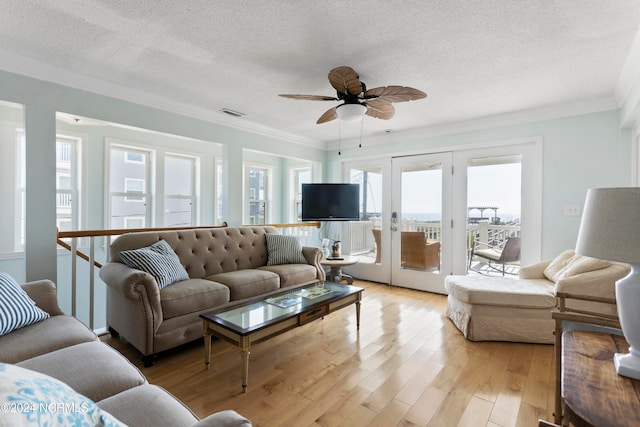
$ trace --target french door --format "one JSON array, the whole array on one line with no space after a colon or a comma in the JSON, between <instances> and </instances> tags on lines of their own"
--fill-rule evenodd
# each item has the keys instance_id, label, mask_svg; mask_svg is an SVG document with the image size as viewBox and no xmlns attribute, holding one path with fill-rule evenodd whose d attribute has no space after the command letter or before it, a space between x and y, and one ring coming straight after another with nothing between
<instances>
[{"instance_id":1,"label":"french door","mask_svg":"<svg viewBox=\"0 0 640 427\"><path fill-rule=\"evenodd\" d=\"M393 285L439 293L445 293L444 284L444 276L451 273L452 209L452 152L392 158L392 179L390 232L391 252L391 276Z\"/></svg>"},{"instance_id":2,"label":"french door","mask_svg":"<svg viewBox=\"0 0 640 427\"><path fill-rule=\"evenodd\" d=\"M493 243L507 236L520 236L522 243L520 264L524 265L539 261L541 249L541 141L532 139L512 144L436 153L368 160L343 164L344 181L361 184L361 221L344 224L341 232L346 253L359 257L359 263L348 269L357 278L444 294L444 278L450 274L483 274L482 267L472 256L472 245L490 236Z\"/></svg>"},{"instance_id":3,"label":"french door","mask_svg":"<svg viewBox=\"0 0 640 427\"><path fill-rule=\"evenodd\" d=\"M342 236L350 236L346 241L346 249L350 254L359 258L359 263L349 268L353 275L362 279L444 294L444 276L451 273L451 184L452 153L443 153L355 162L345 165L344 172L349 182L360 184L361 221L344 224Z\"/></svg>"}]
</instances>

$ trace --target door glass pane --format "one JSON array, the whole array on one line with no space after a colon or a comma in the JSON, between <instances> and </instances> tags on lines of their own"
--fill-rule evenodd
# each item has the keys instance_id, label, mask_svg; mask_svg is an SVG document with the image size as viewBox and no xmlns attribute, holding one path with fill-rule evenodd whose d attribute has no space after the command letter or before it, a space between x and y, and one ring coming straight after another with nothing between
<instances>
[{"instance_id":1,"label":"door glass pane","mask_svg":"<svg viewBox=\"0 0 640 427\"><path fill-rule=\"evenodd\" d=\"M509 274L517 274L519 270L521 206L521 155L469 159L467 167L467 264L469 273L494 274L498 275Z\"/></svg>"},{"instance_id":2,"label":"door glass pane","mask_svg":"<svg viewBox=\"0 0 640 427\"><path fill-rule=\"evenodd\" d=\"M401 232L400 251L400 261L402 269L408 269L435 272L440 271L440 257L442 218L442 164L438 162L423 162L403 165L401 175L401 218L393 225L398 227Z\"/></svg>"},{"instance_id":3,"label":"door glass pane","mask_svg":"<svg viewBox=\"0 0 640 427\"><path fill-rule=\"evenodd\" d=\"M361 263L381 263L381 257L382 253L380 248L381 242L382 205L383 201L382 196L382 167L378 166L372 166L363 168L355 168L350 170L350 182L360 184L360 215L361 221L349 222L350 238L350 254L353 256L358 256Z\"/></svg>"}]
</instances>

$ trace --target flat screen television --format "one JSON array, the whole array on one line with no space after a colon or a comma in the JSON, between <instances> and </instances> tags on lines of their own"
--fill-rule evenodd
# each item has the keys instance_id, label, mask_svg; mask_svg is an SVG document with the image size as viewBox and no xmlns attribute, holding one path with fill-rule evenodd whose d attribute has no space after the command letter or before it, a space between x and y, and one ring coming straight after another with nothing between
<instances>
[{"instance_id":1,"label":"flat screen television","mask_svg":"<svg viewBox=\"0 0 640 427\"><path fill-rule=\"evenodd\" d=\"M335 183L316 183L312 184L302 184L302 221L350 221L359 220L360 212L359 202L360 198L359 192L360 188L359 184Z\"/></svg>"}]
</instances>

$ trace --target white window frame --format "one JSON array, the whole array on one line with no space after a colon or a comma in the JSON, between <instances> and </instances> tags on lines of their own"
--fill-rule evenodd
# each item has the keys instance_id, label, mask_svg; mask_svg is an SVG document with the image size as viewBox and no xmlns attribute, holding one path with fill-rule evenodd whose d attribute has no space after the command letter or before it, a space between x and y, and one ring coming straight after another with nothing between
<instances>
[{"instance_id":1,"label":"white window frame","mask_svg":"<svg viewBox=\"0 0 640 427\"><path fill-rule=\"evenodd\" d=\"M165 190L164 195L164 202L168 199L174 199L189 200L191 207L191 217L190 219L191 225L195 225L199 223L200 201L200 183L198 178L200 175L200 156L194 155L188 155L171 152L166 152L163 157L165 165L165 178L166 176L166 158L183 159L188 160L192 162L190 171L191 177L191 183L188 195L180 194L168 194Z\"/></svg>"},{"instance_id":2,"label":"white window frame","mask_svg":"<svg viewBox=\"0 0 640 427\"><path fill-rule=\"evenodd\" d=\"M105 194L106 198L105 205L106 206L104 223L106 228L112 228L113 212L113 201L114 197L122 197L125 203L145 203L145 215L144 224L154 224L153 209L154 203L154 199L152 191L155 183L151 178L155 176L154 169L156 152L152 148L126 141L106 138L105 151ZM111 160L113 150L124 151L124 156L123 163L145 164L145 177L144 192L138 196L139 192L128 200L128 196L132 193L113 191L110 186L112 165ZM147 161L127 161L127 152L138 152L149 159ZM124 190L126 190L126 177ZM134 214L131 218L137 218ZM123 220L126 224L126 216ZM138 197L142 197L141 201Z\"/></svg>"},{"instance_id":3,"label":"white window frame","mask_svg":"<svg viewBox=\"0 0 640 427\"><path fill-rule=\"evenodd\" d=\"M146 187L146 180L137 178L128 178L124 177L124 184L125 194L128 194L124 198L124 202L140 203L145 203ZM130 183L141 183L142 191L132 190L130 188ZM140 194L140 196L133 196L133 194ZM140 163L143 164L144 162Z\"/></svg>"},{"instance_id":4,"label":"white window frame","mask_svg":"<svg viewBox=\"0 0 640 427\"><path fill-rule=\"evenodd\" d=\"M147 153L148 163L146 167L146 180L144 196L145 196L146 210L145 227L164 227L165 200L164 182L165 158L170 157L182 157L194 159L194 167L192 183L192 196L180 196L191 198L192 202L192 225L198 225L202 214L202 169L201 165L204 158L208 162L206 151L183 151L173 149L169 150L162 147L143 143L112 138L105 138L105 204L106 208L104 222L106 227L110 229L112 222L112 200L114 196L120 196L127 197L126 193L111 192L110 186L111 158L111 149ZM144 160L137 164L145 164ZM215 195L213 201L219 196ZM214 183L214 191L217 193ZM134 202L140 200L130 200Z\"/></svg>"},{"instance_id":5,"label":"white window frame","mask_svg":"<svg viewBox=\"0 0 640 427\"><path fill-rule=\"evenodd\" d=\"M309 175L309 181L304 183L309 183L313 182L313 165L309 163L307 164L293 166L289 168L289 210L288 214L290 223L300 221L300 217L298 216L299 206L301 207L302 200L298 190L301 184L302 184L299 179L301 172L308 171Z\"/></svg>"},{"instance_id":6,"label":"white window frame","mask_svg":"<svg viewBox=\"0 0 640 427\"><path fill-rule=\"evenodd\" d=\"M271 183L273 180L273 170L272 166L250 162L244 162L244 172L245 176L244 181L244 209L245 223L250 224L261 224L260 222L256 222L252 219L250 207L252 203L264 203L264 220L263 224L269 224L272 215L271 210L271 198L272 192ZM250 186L251 178L256 178L256 169L265 170L265 179L263 183L264 193L265 197L261 199Z\"/></svg>"}]
</instances>

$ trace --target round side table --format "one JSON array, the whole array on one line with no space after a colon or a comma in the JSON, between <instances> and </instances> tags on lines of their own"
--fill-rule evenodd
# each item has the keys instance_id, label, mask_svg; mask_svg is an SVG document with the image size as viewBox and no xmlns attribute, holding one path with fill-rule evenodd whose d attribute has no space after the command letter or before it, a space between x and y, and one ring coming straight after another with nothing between
<instances>
[{"instance_id":1,"label":"round side table","mask_svg":"<svg viewBox=\"0 0 640 427\"><path fill-rule=\"evenodd\" d=\"M327 275L327 280L333 282L338 283L345 279L350 286L352 284L354 279L349 275L342 273L342 267L355 264L359 261L357 257L345 255L338 259L326 258L321 261L322 265L330 267L330 271Z\"/></svg>"}]
</instances>

